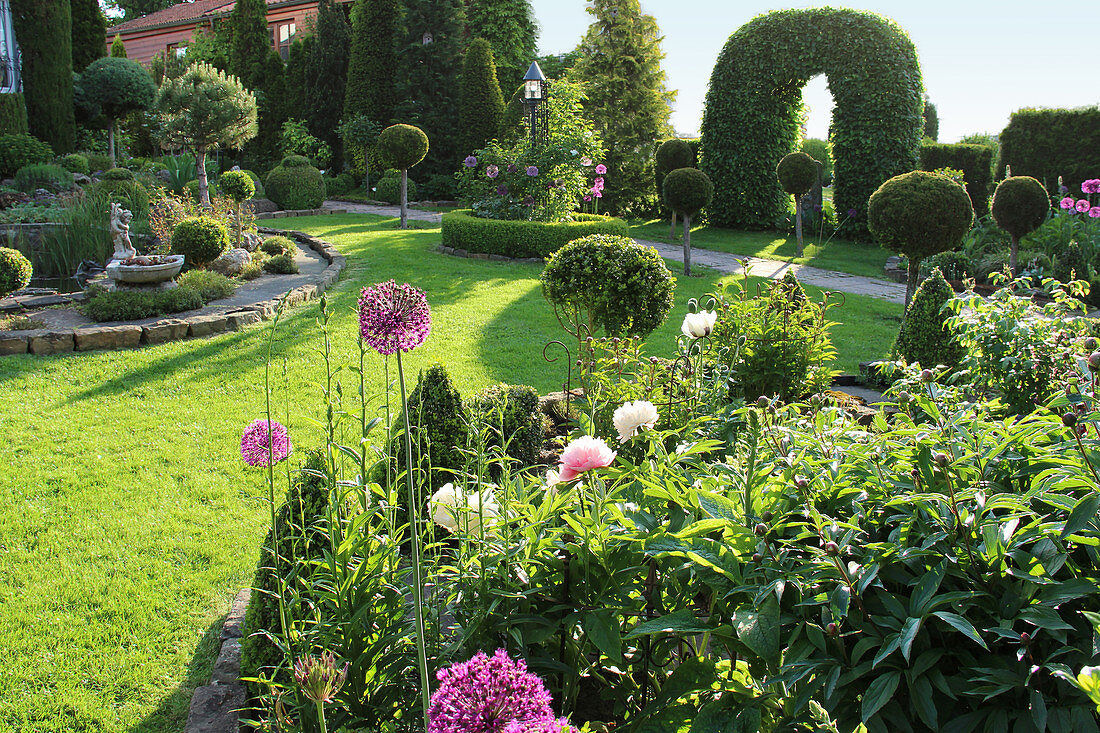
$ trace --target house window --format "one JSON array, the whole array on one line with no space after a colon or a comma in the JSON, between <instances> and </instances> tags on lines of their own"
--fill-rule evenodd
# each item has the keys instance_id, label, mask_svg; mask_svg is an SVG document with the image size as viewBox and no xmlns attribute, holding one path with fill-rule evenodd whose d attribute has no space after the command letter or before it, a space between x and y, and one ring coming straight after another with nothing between
<instances>
[{"instance_id":1,"label":"house window","mask_svg":"<svg viewBox=\"0 0 1100 733\"><path fill-rule=\"evenodd\" d=\"M169 57L182 58L187 54L187 45L182 45L178 43L172 43L167 45L167 54Z\"/></svg>"},{"instance_id":2,"label":"house window","mask_svg":"<svg viewBox=\"0 0 1100 733\"><path fill-rule=\"evenodd\" d=\"M20 66L19 50L15 39L9 0L0 0L0 93L6 93L17 92L21 90Z\"/></svg>"},{"instance_id":3,"label":"house window","mask_svg":"<svg viewBox=\"0 0 1100 733\"><path fill-rule=\"evenodd\" d=\"M269 29L272 46L279 54L284 61L288 59L290 46L294 39L296 32L296 24L293 22L272 24Z\"/></svg>"}]
</instances>

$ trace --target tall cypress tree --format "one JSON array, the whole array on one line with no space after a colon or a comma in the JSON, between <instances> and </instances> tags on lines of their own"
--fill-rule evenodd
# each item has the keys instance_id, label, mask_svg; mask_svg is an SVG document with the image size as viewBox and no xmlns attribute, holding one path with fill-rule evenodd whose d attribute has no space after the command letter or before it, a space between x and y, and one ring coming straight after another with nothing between
<instances>
[{"instance_id":1,"label":"tall cypress tree","mask_svg":"<svg viewBox=\"0 0 1100 733\"><path fill-rule=\"evenodd\" d=\"M538 29L529 0L467 0L468 38L483 38L489 42L496 62L498 78L503 91L509 95L519 83L535 56Z\"/></svg>"},{"instance_id":2,"label":"tall cypress tree","mask_svg":"<svg viewBox=\"0 0 1100 733\"><path fill-rule=\"evenodd\" d=\"M262 83L269 53L272 49L268 29L265 0L237 0L228 20L232 41L229 54L230 65L229 72L239 78L241 82L247 89L256 90Z\"/></svg>"},{"instance_id":3,"label":"tall cypress tree","mask_svg":"<svg viewBox=\"0 0 1100 733\"><path fill-rule=\"evenodd\" d=\"M611 213L645 213L656 204L655 176L655 142L672 136L669 107L676 93L666 89L659 30L654 17L642 14L638 0L595 0L587 10L596 17L580 44L581 57L570 73L572 78L584 83L588 98L585 109L603 139L608 142L606 186L603 201Z\"/></svg>"},{"instance_id":4,"label":"tall cypress tree","mask_svg":"<svg viewBox=\"0 0 1100 733\"><path fill-rule=\"evenodd\" d=\"M455 123L457 115L458 80L464 41L465 16L463 0L406 0L403 37L399 60L400 64L400 120L420 127L428 135L431 145L425 161L419 166L425 176L450 174L457 170L460 161L456 157L461 148L460 131Z\"/></svg>"},{"instance_id":5,"label":"tall cypress tree","mask_svg":"<svg viewBox=\"0 0 1100 733\"><path fill-rule=\"evenodd\" d=\"M334 151L340 151L340 141L337 131L343 111L350 39L350 33L342 10L336 7L333 0L321 0L318 7L315 39L305 65L305 109L306 120L311 133L328 143Z\"/></svg>"},{"instance_id":6,"label":"tall cypress tree","mask_svg":"<svg viewBox=\"0 0 1100 733\"><path fill-rule=\"evenodd\" d=\"M73 71L79 73L97 59L106 56L106 20L97 0L71 0L72 29L71 34Z\"/></svg>"},{"instance_id":7,"label":"tall cypress tree","mask_svg":"<svg viewBox=\"0 0 1100 733\"><path fill-rule=\"evenodd\" d=\"M400 6L398 0L356 0L352 13L352 31L344 109L345 119L360 113L384 127L393 121L397 97L395 84L398 68L396 47Z\"/></svg>"},{"instance_id":8,"label":"tall cypress tree","mask_svg":"<svg viewBox=\"0 0 1100 733\"><path fill-rule=\"evenodd\" d=\"M499 136L504 112L504 102L497 79L497 74L492 50L487 40L478 38L471 43L466 52L460 89L459 122L461 146L460 153L468 153L481 148L489 141Z\"/></svg>"},{"instance_id":9,"label":"tall cypress tree","mask_svg":"<svg viewBox=\"0 0 1100 733\"><path fill-rule=\"evenodd\" d=\"M12 0L11 9L16 39L22 50L22 79L30 133L51 145L55 153L72 152L75 144L75 121L73 99L71 13L69 0Z\"/></svg>"}]
</instances>

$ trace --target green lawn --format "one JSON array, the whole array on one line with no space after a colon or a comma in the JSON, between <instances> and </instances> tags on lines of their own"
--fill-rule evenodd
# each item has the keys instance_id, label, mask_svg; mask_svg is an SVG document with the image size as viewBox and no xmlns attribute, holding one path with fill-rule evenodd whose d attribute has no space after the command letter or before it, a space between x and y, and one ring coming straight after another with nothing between
<instances>
[{"instance_id":1,"label":"green lawn","mask_svg":"<svg viewBox=\"0 0 1100 733\"><path fill-rule=\"evenodd\" d=\"M834 238L826 244L832 230L827 227L820 239L816 230L804 232L804 257L796 257L797 243L793 235L788 236L779 232L750 232L703 226L692 228L691 242L693 247L743 255L780 260L858 275L882 279L884 262L892 253L875 244L853 242ZM631 235L636 238L679 243L682 230L678 223L676 240L669 240L669 221L665 220L631 221Z\"/></svg>"},{"instance_id":2,"label":"green lawn","mask_svg":"<svg viewBox=\"0 0 1100 733\"><path fill-rule=\"evenodd\" d=\"M6 468L0 481L0 655L9 669L0 690L0 731L181 731L192 687L207 679L220 622L233 594L250 581L267 515L262 473L245 468L238 455L241 428L263 414L263 378L268 326L235 333L130 351L0 359L0 462ZM425 288L433 311L433 331L426 344L407 358L412 371L439 359L447 364L461 390L470 391L495 381L530 383L545 393L562 383L560 367L542 362L542 345L562 334L538 287L539 266L454 258L437 254L438 228L396 232L393 219L350 215L294 219L293 225L334 242L349 257L349 269L331 296L333 346L338 363L357 359L355 301L360 286L392 277ZM281 322L280 375L284 356L291 395L289 425L296 446L305 447L318 438L305 419L321 417L315 384L323 377L316 303L295 309ZM898 327L900 305L851 296L843 309L832 311L841 369L851 371L860 360L883 356ZM675 309L664 327L651 338L652 353L668 353L689 300L716 286L714 273L679 280ZM370 388L382 389L380 360L371 359Z\"/></svg>"}]
</instances>

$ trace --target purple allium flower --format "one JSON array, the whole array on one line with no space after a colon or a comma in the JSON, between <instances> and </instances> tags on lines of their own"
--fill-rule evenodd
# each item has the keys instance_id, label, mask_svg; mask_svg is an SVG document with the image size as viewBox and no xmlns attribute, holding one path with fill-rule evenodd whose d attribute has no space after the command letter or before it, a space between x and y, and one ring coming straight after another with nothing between
<instances>
[{"instance_id":1,"label":"purple allium flower","mask_svg":"<svg viewBox=\"0 0 1100 733\"><path fill-rule=\"evenodd\" d=\"M255 467L267 467L269 463L269 458L273 458L272 463L277 463L288 457L292 451L292 446L286 428L277 422L272 421L269 435L268 421L264 419L258 419L250 423L243 432L240 449L243 460L249 465Z\"/></svg>"},{"instance_id":2,"label":"purple allium flower","mask_svg":"<svg viewBox=\"0 0 1100 733\"><path fill-rule=\"evenodd\" d=\"M601 190L603 190L605 183L604 179L601 177L597 177L594 181L594 188Z\"/></svg>"},{"instance_id":3,"label":"purple allium flower","mask_svg":"<svg viewBox=\"0 0 1100 733\"><path fill-rule=\"evenodd\" d=\"M852 218L856 216L858 212L855 208L852 208L848 210L847 214L849 218Z\"/></svg>"},{"instance_id":4,"label":"purple allium flower","mask_svg":"<svg viewBox=\"0 0 1100 733\"><path fill-rule=\"evenodd\" d=\"M1068 193L1068 187L1064 185L1059 185L1059 191L1062 195Z\"/></svg>"},{"instance_id":5,"label":"purple allium flower","mask_svg":"<svg viewBox=\"0 0 1100 733\"><path fill-rule=\"evenodd\" d=\"M1083 199L1077 201L1075 207L1078 212L1083 213L1088 212L1091 207L1090 201Z\"/></svg>"},{"instance_id":6,"label":"purple allium flower","mask_svg":"<svg viewBox=\"0 0 1100 733\"><path fill-rule=\"evenodd\" d=\"M1064 197L1060 202L1060 207L1065 210L1074 209L1075 201L1072 197Z\"/></svg>"},{"instance_id":7,"label":"purple allium flower","mask_svg":"<svg viewBox=\"0 0 1100 733\"><path fill-rule=\"evenodd\" d=\"M593 196L598 199L603 197L603 193L602 195L602 190L598 190L594 189L593 192Z\"/></svg>"},{"instance_id":8,"label":"purple allium flower","mask_svg":"<svg viewBox=\"0 0 1100 733\"><path fill-rule=\"evenodd\" d=\"M526 170L526 174L531 177L539 176L539 169L535 166L529 166Z\"/></svg>"},{"instance_id":9,"label":"purple allium flower","mask_svg":"<svg viewBox=\"0 0 1100 733\"><path fill-rule=\"evenodd\" d=\"M508 194L508 187L505 185L499 185L496 190L497 195L504 196Z\"/></svg>"},{"instance_id":10,"label":"purple allium flower","mask_svg":"<svg viewBox=\"0 0 1100 733\"><path fill-rule=\"evenodd\" d=\"M554 716L551 706L551 697L538 675L528 672L524 660L512 660L502 648L491 657L480 651L468 661L455 664L438 672L439 687L432 696L428 716L428 733L558 733L569 723Z\"/></svg>"},{"instance_id":11,"label":"purple allium flower","mask_svg":"<svg viewBox=\"0 0 1100 733\"><path fill-rule=\"evenodd\" d=\"M477 166L477 157L471 155L464 159L464 165L468 168L473 168Z\"/></svg>"},{"instance_id":12,"label":"purple allium flower","mask_svg":"<svg viewBox=\"0 0 1100 733\"><path fill-rule=\"evenodd\" d=\"M535 199L533 195L527 195L523 201L524 205L532 208L535 204Z\"/></svg>"},{"instance_id":13,"label":"purple allium flower","mask_svg":"<svg viewBox=\"0 0 1100 733\"><path fill-rule=\"evenodd\" d=\"M603 163L596 165L595 169L595 173L599 175L603 175L607 173L607 167Z\"/></svg>"},{"instance_id":14,"label":"purple allium flower","mask_svg":"<svg viewBox=\"0 0 1100 733\"><path fill-rule=\"evenodd\" d=\"M1093 207L1089 209L1088 214L1090 218L1100 218L1100 206L1096 206L1098 207Z\"/></svg>"},{"instance_id":15,"label":"purple allium flower","mask_svg":"<svg viewBox=\"0 0 1100 733\"><path fill-rule=\"evenodd\" d=\"M359 301L360 332L365 342L381 354L390 355L399 351L408 352L422 344L431 331L431 319L430 312L424 293L408 284L396 285L394 280L363 288Z\"/></svg>"},{"instance_id":16,"label":"purple allium flower","mask_svg":"<svg viewBox=\"0 0 1100 733\"><path fill-rule=\"evenodd\" d=\"M338 668L335 656L330 652L323 652L319 658L311 656L300 658L294 663L294 673L296 681L306 697L316 703L331 703L343 685L346 680L349 665L345 662L342 668Z\"/></svg>"},{"instance_id":17,"label":"purple allium flower","mask_svg":"<svg viewBox=\"0 0 1100 733\"><path fill-rule=\"evenodd\" d=\"M492 164L486 167L486 174L488 178L493 179L497 177L499 173L499 168L495 165Z\"/></svg>"},{"instance_id":18,"label":"purple allium flower","mask_svg":"<svg viewBox=\"0 0 1100 733\"><path fill-rule=\"evenodd\" d=\"M516 164L512 163L508 165L507 169L509 173L513 173L517 172L518 168Z\"/></svg>"}]
</instances>

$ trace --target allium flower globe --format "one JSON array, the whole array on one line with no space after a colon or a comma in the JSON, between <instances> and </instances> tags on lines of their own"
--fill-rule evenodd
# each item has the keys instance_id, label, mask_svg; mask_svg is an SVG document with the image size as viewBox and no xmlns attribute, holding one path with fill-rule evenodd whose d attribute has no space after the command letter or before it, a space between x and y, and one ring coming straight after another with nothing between
<instances>
[{"instance_id":1,"label":"allium flower globe","mask_svg":"<svg viewBox=\"0 0 1100 733\"><path fill-rule=\"evenodd\" d=\"M1075 204L1075 200L1071 197L1066 197L1060 200L1060 207L1065 210L1069 210L1074 208Z\"/></svg>"},{"instance_id":2,"label":"allium flower globe","mask_svg":"<svg viewBox=\"0 0 1100 733\"><path fill-rule=\"evenodd\" d=\"M681 331L687 338L696 339L708 336L712 333L717 317L716 311L702 311L697 313L690 313L686 314L682 325Z\"/></svg>"},{"instance_id":3,"label":"allium flower globe","mask_svg":"<svg viewBox=\"0 0 1100 733\"><path fill-rule=\"evenodd\" d=\"M509 164L507 168L508 172L513 173L517 172L518 168L516 164L512 163L510 164Z\"/></svg>"},{"instance_id":4,"label":"allium flower globe","mask_svg":"<svg viewBox=\"0 0 1100 733\"><path fill-rule=\"evenodd\" d=\"M469 168L473 168L477 166L477 157L471 155L464 159L464 163L465 167Z\"/></svg>"},{"instance_id":5,"label":"allium flower globe","mask_svg":"<svg viewBox=\"0 0 1100 733\"><path fill-rule=\"evenodd\" d=\"M595 173L599 175L603 175L607 173L607 167L603 163L596 165L595 169Z\"/></svg>"},{"instance_id":6,"label":"allium flower globe","mask_svg":"<svg viewBox=\"0 0 1100 733\"><path fill-rule=\"evenodd\" d=\"M639 433L643 429L653 429L659 417L656 407L649 401L640 400L625 403L616 409L613 415L613 424L619 435L620 442L624 443Z\"/></svg>"},{"instance_id":7,"label":"allium flower globe","mask_svg":"<svg viewBox=\"0 0 1100 733\"><path fill-rule=\"evenodd\" d=\"M528 672L524 660L512 660L502 648L491 657L480 651L467 662L454 664L437 672L439 687L432 696L428 717L427 733L559 733L573 730L566 720L555 717L551 707L551 697L538 675Z\"/></svg>"},{"instance_id":8,"label":"allium flower globe","mask_svg":"<svg viewBox=\"0 0 1100 733\"><path fill-rule=\"evenodd\" d=\"M535 166L529 166L526 170L526 174L531 177L539 176L539 169Z\"/></svg>"},{"instance_id":9,"label":"allium flower globe","mask_svg":"<svg viewBox=\"0 0 1100 733\"><path fill-rule=\"evenodd\" d=\"M338 668L336 658L331 652L323 652L320 657L306 656L297 660L294 665L294 673L295 679L303 693L307 698L316 703L331 703L346 681L349 665L345 662L342 668Z\"/></svg>"},{"instance_id":10,"label":"allium flower globe","mask_svg":"<svg viewBox=\"0 0 1100 733\"><path fill-rule=\"evenodd\" d=\"M497 195L504 196L508 194L508 187L505 185L499 185L496 190Z\"/></svg>"},{"instance_id":11,"label":"allium flower globe","mask_svg":"<svg viewBox=\"0 0 1100 733\"><path fill-rule=\"evenodd\" d=\"M497 177L499 173L499 169L497 165L490 164L486 169L486 174L488 178L493 179Z\"/></svg>"},{"instance_id":12,"label":"allium flower globe","mask_svg":"<svg viewBox=\"0 0 1100 733\"><path fill-rule=\"evenodd\" d=\"M588 436L581 436L568 445L563 452L560 459L560 467L558 478L560 482L568 482L589 471L610 466L616 456L604 440Z\"/></svg>"},{"instance_id":13,"label":"allium flower globe","mask_svg":"<svg viewBox=\"0 0 1100 733\"><path fill-rule=\"evenodd\" d=\"M250 423L243 432L240 449L243 460L249 465L255 467L266 467L272 463L277 463L287 458L292 453L292 445L285 427L276 421L269 422L264 419L258 419Z\"/></svg>"},{"instance_id":14,"label":"allium flower globe","mask_svg":"<svg viewBox=\"0 0 1100 733\"><path fill-rule=\"evenodd\" d=\"M430 333L431 327L430 311L423 292L406 284L398 285L392 280L364 288L359 299L360 332L364 341L382 355L392 355L398 351L407 352L421 345Z\"/></svg>"},{"instance_id":15,"label":"allium flower globe","mask_svg":"<svg viewBox=\"0 0 1100 733\"><path fill-rule=\"evenodd\" d=\"M1077 201L1075 208L1080 213L1084 213L1088 212L1091 207L1090 203L1087 199L1082 199Z\"/></svg>"},{"instance_id":16,"label":"allium flower globe","mask_svg":"<svg viewBox=\"0 0 1100 733\"><path fill-rule=\"evenodd\" d=\"M477 534L484 523L488 525L499 516L499 508L492 489L486 489L480 492L464 492L458 489L451 483L447 483L435 492L430 500L429 505L433 521L440 526L452 532L461 532L469 534Z\"/></svg>"},{"instance_id":17,"label":"allium flower globe","mask_svg":"<svg viewBox=\"0 0 1100 733\"><path fill-rule=\"evenodd\" d=\"M1100 218L1100 207L1093 207L1089 209L1088 214L1090 218Z\"/></svg>"},{"instance_id":18,"label":"allium flower globe","mask_svg":"<svg viewBox=\"0 0 1100 733\"><path fill-rule=\"evenodd\" d=\"M595 189L603 190L605 185L605 180L601 177L597 177L592 184Z\"/></svg>"}]
</instances>

